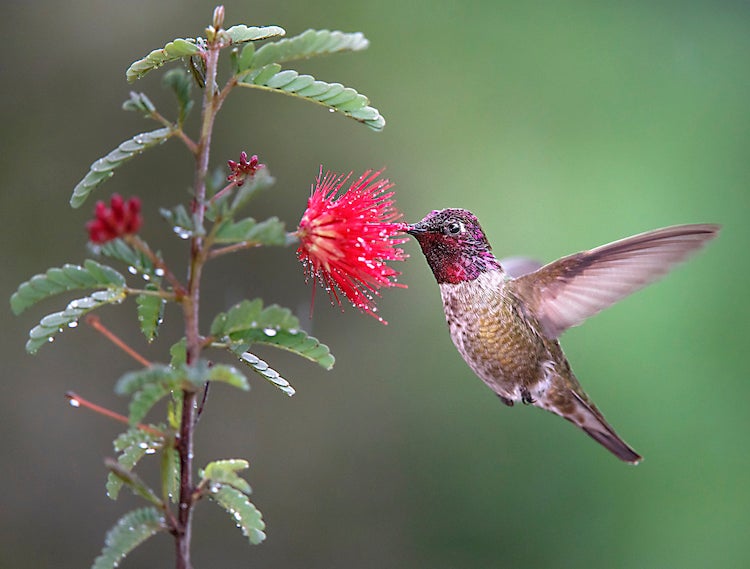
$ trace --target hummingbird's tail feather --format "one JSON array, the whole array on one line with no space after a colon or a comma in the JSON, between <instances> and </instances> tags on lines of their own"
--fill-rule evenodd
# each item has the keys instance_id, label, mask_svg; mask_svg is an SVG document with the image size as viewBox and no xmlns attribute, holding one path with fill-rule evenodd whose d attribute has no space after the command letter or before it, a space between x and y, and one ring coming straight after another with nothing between
<instances>
[{"instance_id":1,"label":"hummingbird's tail feather","mask_svg":"<svg viewBox=\"0 0 750 569\"><path fill-rule=\"evenodd\" d=\"M578 426L592 438L611 452L620 459L631 464L638 464L643 458L638 454L618 436L594 405L584 400L575 390L570 390L575 404L575 410L571 416L563 416Z\"/></svg>"}]
</instances>

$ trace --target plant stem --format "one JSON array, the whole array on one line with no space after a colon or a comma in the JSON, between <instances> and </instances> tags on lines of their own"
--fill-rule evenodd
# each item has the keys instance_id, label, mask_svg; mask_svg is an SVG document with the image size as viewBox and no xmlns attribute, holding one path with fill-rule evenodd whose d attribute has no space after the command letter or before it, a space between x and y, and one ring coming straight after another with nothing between
<instances>
[{"instance_id":1,"label":"plant stem","mask_svg":"<svg viewBox=\"0 0 750 569\"><path fill-rule=\"evenodd\" d=\"M183 391L183 403L179 439L177 447L180 459L180 492L178 518L179 527L175 533L176 569L192 569L190 554L192 513L194 503L193 466L193 441L196 418L196 394L191 391ZM193 210L196 228L203 227L206 207L206 180L209 163L211 138L216 114L223 100L218 97L215 87L218 57L221 46L215 41L208 44L206 54L206 81L203 98L201 135L197 147ZM192 238L189 268L187 295L182 300L185 325L187 365L194 365L198 362L203 345L199 327L200 283L203 266L207 257L203 238L197 235Z\"/></svg>"}]
</instances>

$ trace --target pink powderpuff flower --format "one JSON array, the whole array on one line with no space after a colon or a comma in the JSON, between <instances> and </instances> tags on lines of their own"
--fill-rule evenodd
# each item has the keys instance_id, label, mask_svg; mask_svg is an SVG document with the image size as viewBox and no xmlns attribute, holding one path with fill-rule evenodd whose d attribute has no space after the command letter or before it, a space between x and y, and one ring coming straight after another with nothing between
<instances>
[{"instance_id":1,"label":"pink powderpuff flower","mask_svg":"<svg viewBox=\"0 0 750 569\"><path fill-rule=\"evenodd\" d=\"M296 252L305 269L307 279L314 276L327 291L332 300L341 304L337 290L347 298L355 307L385 323L375 312L374 296L379 296L378 288L395 286L406 287L395 281L400 272L385 264L390 261L404 261L408 256L398 246L408 239L396 236L405 230L407 224L394 222L403 215L394 207L393 192L387 191L394 185L387 179L378 179L383 170L365 171L344 193L339 193L351 176L351 172L346 176L328 172L323 177L321 168L296 234L301 242Z\"/></svg>"},{"instance_id":2,"label":"pink powderpuff flower","mask_svg":"<svg viewBox=\"0 0 750 569\"><path fill-rule=\"evenodd\" d=\"M112 194L109 207L102 201L97 202L94 213L95 218L86 224L86 228L89 234L89 240L93 243L102 244L125 235L138 233L142 223L140 198L132 197L125 201L119 194Z\"/></svg>"}]
</instances>

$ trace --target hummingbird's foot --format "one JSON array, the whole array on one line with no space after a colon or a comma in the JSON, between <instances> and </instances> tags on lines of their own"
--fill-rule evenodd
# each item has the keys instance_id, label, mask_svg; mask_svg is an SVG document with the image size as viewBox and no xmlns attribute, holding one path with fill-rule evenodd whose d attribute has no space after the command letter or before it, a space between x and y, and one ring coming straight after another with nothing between
<instances>
[{"instance_id":1,"label":"hummingbird's foot","mask_svg":"<svg viewBox=\"0 0 750 569\"><path fill-rule=\"evenodd\" d=\"M512 399L504 397L505 396L499 395L498 396L503 403L508 406L511 407L514 405L514 401Z\"/></svg>"},{"instance_id":2,"label":"hummingbird's foot","mask_svg":"<svg viewBox=\"0 0 750 569\"><path fill-rule=\"evenodd\" d=\"M522 388L521 391L522 402L526 405L533 404L535 403L535 401L531 395L527 388Z\"/></svg>"}]
</instances>

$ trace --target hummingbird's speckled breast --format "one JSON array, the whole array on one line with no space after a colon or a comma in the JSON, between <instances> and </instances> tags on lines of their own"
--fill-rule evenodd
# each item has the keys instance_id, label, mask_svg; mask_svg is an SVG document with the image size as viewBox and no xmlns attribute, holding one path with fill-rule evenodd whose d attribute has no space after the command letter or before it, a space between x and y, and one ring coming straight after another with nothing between
<instances>
[{"instance_id":1,"label":"hummingbird's speckled breast","mask_svg":"<svg viewBox=\"0 0 750 569\"><path fill-rule=\"evenodd\" d=\"M521 389L531 390L545 376L543 366L554 358L547 345L548 341L539 334L524 312L521 302L511 291L504 273L500 270L491 270L480 274L476 279L455 284L443 283L440 287L447 322L453 342L464 359L474 372L494 391L503 398L515 401L522 400Z\"/></svg>"}]
</instances>

